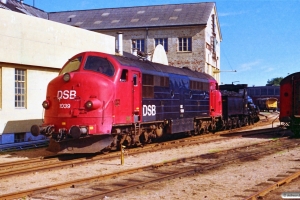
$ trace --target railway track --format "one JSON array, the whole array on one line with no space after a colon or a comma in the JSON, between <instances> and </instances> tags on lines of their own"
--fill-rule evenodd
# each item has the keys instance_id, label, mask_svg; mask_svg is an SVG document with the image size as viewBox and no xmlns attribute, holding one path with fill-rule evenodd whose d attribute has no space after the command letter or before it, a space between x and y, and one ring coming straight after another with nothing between
<instances>
[{"instance_id":1,"label":"railway track","mask_svg":"<svg viewBox=\"0 0 300 200\"><path fill-rule=\"evenodd\" d=\"M108 154L95 154L86 156L70 155L66 155L55 157L36 158L0 164L0 179L23 175L40 172L51 171L58 169L74 168L77 165L89 164L88 163L115 159L120 157L120 152L112 152ZM147 152L152 152L165 149L169 149L193 145L200 145L204 143L211 142L221 141L233 139L235 137L243 137L260 134L274 134L274 132L279 133L285 131L280 129L268 128L269 129L253 130L241 132L232 132L224 131L217 134L201 135L193 137L189 137L182 139L174 140L166 142L160 143L149 144L142 148L134 148L126 150L127 155L133 156Z\"/></svg>"},{"instance_id":2,"label":"railway track","mask_svg":"<svg viewBox=\"0 0 300 200\"><path fill-rule=\"evenodd\" d=\"M140 173L140 171L147 172L143 175L134 174L131 178L126 178L126 179L136 183L131 183L124 182L124 176L120 180L116 180L116 183L109 183L114 186L117 185L122 187L117 187L111 188L106 191L96 193L92 195L86 196L78 199L92 199L103 198L107 196L111 196L119 194L130 191L130 189L141 188L145 187L147 185L157 183L159 182L186 176L194 175L198 173L204 173L209 170L216 169L225 165L235 162L243 161L247 161L259 158L259 157L275 153L283 150L287 148L292 148L295 144L292 142L286 142L278 144L279 141L268 141L263 143L235 148L219 152L204 155L196 156L160 163L150 166L151 167L149 170L148 166L141 169L136 169L136 173ZM299 176L299 170L293 176L285 178L285 179L278 182L278 184L282 184L294 178ZM208 163L203 162L203 158L207 159L211 158L214 159L218 159L216 162ZM267 190L261 191L257 194L253 195L253 200ZM263 147L263 148L257 151L252 151L250 150L254 148ZM142 179L136 179L137 176L143 177ZM268 189L276 187L276 184L273 184L273 187L268 188ZM144 177L145 177L150 178L145 181ZM274 143L277 143L276 147L274 147ZM243 155L240 154L243 152Z\"/></svg>"},{"instance_id":3,"label":"railway track","mask_svg":"<svg viewBox=\"0 0 300 200\"><path fill-rule=\"evenodd\" d=\"M231 150L213 153L205 155L200 155L192 157L184 158L179 160L167 161L163 163L158 163L154 165L150 165L145 167L127 170L115 173L98 176L72 181L67 182L59 184L51 185L26 191L18 191L20 192L0 196L1 199L10 199L22 197L29 195L34 195L42 191L46 191L55 190L62 188L76 187L81 184L89 183L97 180L97 181L110 179L119 176L123 177L128 174L136 173L142 171L147 173L152 170L162 169L163 167L167 167L169 171L166 177L173 178L177 175L170 175L170 166L176 166L177 164L189 162L189 161L197 163L196 159L207 159L206 156L219 157L222 153L226 155L231 154L230 152L238 151L239 147ZM202 166L198 166L184 167L180 170L174 169L176 171L182 171L176 176L182 176L187 175L190 173L194 173L200 171L206 170L217 167L224 164L228 163L228 159L227 161L222 160L219 164L217 163ZM275 144L277 140L271 140L267 142ZM252 132L248 132L248 135L253 135L255 131L250 131ZM231 160L233 161L237 159L242 159L240 158L232 158ZM147 184L151 183L156 180L154 180L148 182L144 184ZM126 184L126 188L122 189L130 188L128 184ZM250 146L244 148L246 149L252 147ZM133 184L131 188L137 186ZM114 191L118 191L117 189L113 189ZM138 185L141 185L141 182L139 182ZM252 156L255 154L251 154L250 157ZM265 145L264 143L260 145ZM109 194L112 192L110 190ZM233 133L236 134L238 133ZM260 144L255 144L258 145Z\"/></svg>"},{"instance_id":4,"label":"railway track","mask_svg":"<svg viewBox=\"0 0 300 200\"><path fill-rule=\"evenodd\" d=\"M268 194L282 186L289 183L295 179L298 179L300 176L300 167L295 167L297 168L292 168L292 169L286 172L286 174L280 174L275 178L271 178L267 180L264 184L260 184L258 185L262 185L265 187L260 187L256 186L256 188L251 189L258 192L256 192L244 199L247 200L254 200L261 199ZM299 196L300 195L300 191L298 191ZM290 199L292 198L287 198Z\"/></svg>"},{"instance_id":5,"label":"railway track","mask_svg":"<svg viewBox=\"0 0 300 200\"><path fill-rule=\"evenodd\" d=\"M168 149L174 147L176 148L179 143L183 146L188 145L196 145L204 142L207 140L211 141L215 139L219 140L221 136L234 137L232 136L240 137L259 133L260 130L262 134L272 131L284 134L286 130L278 128L273 128L258 130L248 130L249 128L258 127L262 125L266 125L271 124L273 119L275 119L277 115L273 115L268 120L267 116L262 122L262 124L257 124L250 126L242 127L237 129L221 131L215 134L211 134L199 135L194 137L190 137L158 143L148 144L142 148L137 148L127 149L126 151L131 154L142 153L149 151L154 151L157 149ZM67 165L73 165L80 163L89 162L94 160L107 159L113 159L120 156L119 152L112 152L108 155L90 154L87 156L82 156L78 158L73 158L75 157L71 155L61 156L41 157L24 160L5 163L0 164L0 175L9 172L20 170L26 168L31 168L33 172L34 170L38 170L39 166L43 166L41 169L53 164L57 163L61 163L61 161L65 161L64 163Z\"/></svg>"}]
</instances>

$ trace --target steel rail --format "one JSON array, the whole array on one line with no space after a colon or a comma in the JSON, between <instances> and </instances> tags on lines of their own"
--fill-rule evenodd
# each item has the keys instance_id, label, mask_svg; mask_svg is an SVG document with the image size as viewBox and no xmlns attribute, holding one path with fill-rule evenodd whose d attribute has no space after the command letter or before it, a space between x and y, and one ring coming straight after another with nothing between
<instances>
[{"instance_id":1,"label":"steel rail","mask_svg":"<svg viewBox=\"0 0 300 200\"><path fill-rule=\"evenodd\" d=\"M25 196L37 194L43 192L65 188L70 187L74 187L79 184L88 183L92 181L96 181L103 180L117 176L120 176L137 172L150 170L157 169L158 167L174 165L178 163L185 162L188 160L192 160L203 157L203 155L199 155L190 157L178 159L176 160L168 161L161 163L154 164L142 167L135 168L123 171L111 173L109 174L90 177L53 185L46 186L29 190L17 192L15 193L7 194L0 196L0 199L7 199L20 198ZM237 155L237 157L235 158L223 160L222 161L208 166L200 167L198 166L188 170L177 172L176 176L183 176L191 173L200 172L209 169L218 167L230 162L241 159L241 155ZM212 153L207 154L210 155L217 155L223 153L241 150L242 149L247 149L250 147L254 147L260 145L270 144L278 142L279 140L286 141L286 138L282 138L277 140L264 141L264 142L231 149L223 151ZM263 152L257 152L248 154L242 158L253 157L255 155L268 154L290 147L288 142L288 144L279 146L272 148L268 148L268 150ZM129 188L137 186L135 185L130 186L126 186L125 190ZM167 177L172 177L172 175L168 175ZM104 194L105 193L101 193L100 196ZM291 142L289 144L295 144ZM139 185L143 185L140 182ZM105 194L109 194L106 191ZM109 191L110 193L114 191Z\"/></svg>"},{"instance_id":2,"label":"steel rail","mask_svg":"<svg viewBox=\"0 0 300 200\"><path fill-rule=\"evenodd\" d=\"M136 188L137 186L141 187L146 185L164 180L167 180L176 178L191 175L197 173L203 172L203 171L216 168L236 161L236 160L245 159L250 157L251 158L256 155L263 155L267 154L272 153L275 151L281 150L287 148L285 147L290 147L289 145L285 145L277 148L272 148L267 151L262 152L258 152L247 154L243 156L238 156L230 159L222 160L219 162L202 167L191 167L190 169L179 171L181 172L176 172L173 174L169 174L165 176L161 177L155 178L152 180L148 181L140 182L137 184L133 184L123 187L109 191L102 192L81 198L79 198L80 200L93 199L104 198L104 197L109 195L120 194L120 192L124 192L130 189ZM188 160L193 160L199 156L195 156L197 157L192 157L183 159L179 159L174 161L169 162L159 163L152 166L155 168L173 165L177 163L180 163L185 162ZM245 149L258 145L275 142L273 141L267 141L261 143L232 149L219 152L212 154L218 154L226 152L229 153L236 150Z\"/></svg>"},{"instance_id":3,"label":"steel rail","mask_svg":"<svg viewBox=\"0 0 300 200\"><path fill-rule=\"evenodd\" d=\"M264 196L274 190L287 183L288 183L297 178L300 177L300 171L296 171L296 172L287 177L284 178L265 188L252 195L244 199L247 200L255 200L263 198L263 196ZM298 169L300 169L299 167Z\"/></svg>"},{"instance_id":4,"label":"steel rail","mask_svg":"<svg viewBox=\"0 0 300 200\"><path fill-rule=\"evenodd\" d=\"M32 162L39 162L33 164L42 164L42 166L36 166L28 168L29 167L23 164L32 164L29 160L28 163L20 162L22 166L16 167L17 162L13 162L12 165L13 167L5 166L9 169L1 170L0 173L0 178L5 178L18 175L22 175L34 172L39 172L52 170L59 169L76 166L76 164L83 164L101 160L113 159L121 157L119 152L112 152L114 153L103 155L98 155L95 157L89 158L83 157L85 158L78 158L74 160L62 161L58 160L58 158L54 158L50 160L44 160L46 159L39 160L33 159ZM128 154L135 155L150 151L151 152L166 149L177 148L178 145L183 146L198 145L208 141L204 141L201 139L208 139L217 138L208 142L223 141L226 139L232 139L234 138L229 136L241 137L239 136L247 136L260 134L264 134L275 131L273 127L268 129L254 130L243 132L235 132L227 133L212 135L207 135L207 137L202 137L186 138L186 140L181 139L179 140L170 141L163 143L154 144L147 146L143 148L132 149L128 150ZM226 138L222 138L222 136L227 136Z\"/></svg>"}]
</instances>

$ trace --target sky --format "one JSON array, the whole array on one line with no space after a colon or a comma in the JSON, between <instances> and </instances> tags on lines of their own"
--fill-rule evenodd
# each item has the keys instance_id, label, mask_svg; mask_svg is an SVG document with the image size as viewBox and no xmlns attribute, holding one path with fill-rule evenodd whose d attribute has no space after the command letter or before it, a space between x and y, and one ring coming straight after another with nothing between
<instances>
[{"instance_id":1,"label":"sky","mask_svg":"<svg viewBox=\"0 0 300 200\"><path fill-rule=\"evenodd\" d=\"M218 0L212 1L208 0L204 1L198 0L154 0L150 1L142 0L137 1L119 0L109 1L105 0L74 0L70 1L64 0L24 0L24 3L38 8L47 12L55 12L73 10L79 10L109 8L142 6L168 4L196 3L197 2L215 2L217 7L218 18L221 29L222 39L220 46L221 52L220 58L221 78L221 84L231 84L233 81L236 84L248 84L248 86L263 86L267 84L268 80L279 77L284 77L292 73L300 71L300 14L300 0Z\"/></svg>"}]
</instances>

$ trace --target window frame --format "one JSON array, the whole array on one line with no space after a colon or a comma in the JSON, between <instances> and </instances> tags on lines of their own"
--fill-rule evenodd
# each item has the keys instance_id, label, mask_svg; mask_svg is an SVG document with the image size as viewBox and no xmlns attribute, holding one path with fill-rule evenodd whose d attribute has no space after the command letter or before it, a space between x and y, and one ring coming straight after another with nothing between
<instances>
[{"instance_id":1,"label":"window frame","mask_svg":"<svg viewBox=\"0 0 300 200\"><path fill-rule=\"evenodd\" d=\"M161 44L164 48L167 53L168 51L168 38L156 38L154 39L155 43L155 47L159 44Z\"/></svg>"},{"instance_id":2,"label":"window frame","mask_svg":"<svg viewBox=\"0 0 300 200\"><path fill-rule=\"evenodd\" d=\"M178 40L178 52L192 52L192 37L179 37Z\"/></svg>"},{"instance_id":3,"label":"window frame","mask_svg":"<svg viewBox=\"0 0 300 200\"><path fill-rule=\"evenodd\" d=\"M145 52L145 39L132 39L132 49L137 49L138 51Z\"/></svg>"},{"instance_id":4,"label":"window frame","mask_svg":"<svg viewBox=\"0 0 300 200\"><path fill-rule=\"evenodd\" d=\"M24 69L15 68L15 108L21 109L27 107L27 71L28 70Z\"/></svg>"},{"instance_id":5,"label":"window frame","mask_svg":"<svg viewBox=\"0 0 300 200\"><path fill-rule=\"evenodd\" d=\"M112 63L106 58L101 57L92 55L89 55L86 60L83 69L86 70L95 72L111 77L113 77L115 73L115 69Z\"/></svg>"}]
</instances>

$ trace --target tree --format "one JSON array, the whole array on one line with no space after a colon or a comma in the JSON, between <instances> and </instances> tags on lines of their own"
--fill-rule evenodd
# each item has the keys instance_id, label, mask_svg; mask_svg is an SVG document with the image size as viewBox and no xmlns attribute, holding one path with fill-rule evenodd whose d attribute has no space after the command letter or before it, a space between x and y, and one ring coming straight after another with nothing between
<instances>
[{"instance_id":1,"label":"tree","mask_svg":"<svg viewBox=\"0 0 300 200\"><path fill-rule=\"evenodd\" d=\"M274 78L272 79L267 81L267 85L270 85L279 86L281 81L283 78L284 77L276 77L278 78Z\"/></svg>"}]
</instances>

